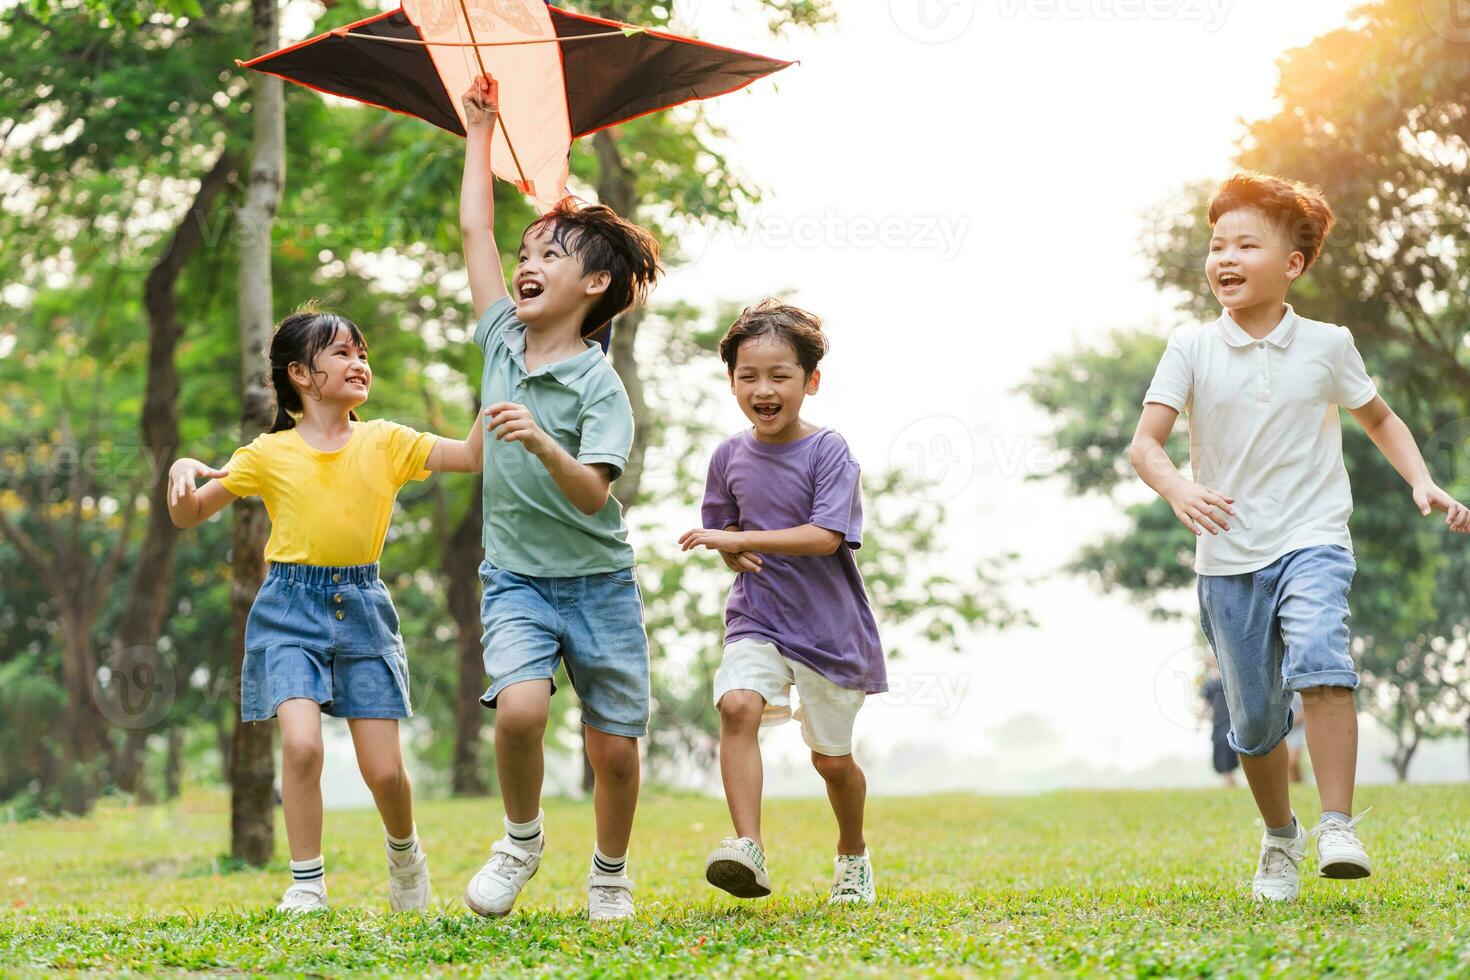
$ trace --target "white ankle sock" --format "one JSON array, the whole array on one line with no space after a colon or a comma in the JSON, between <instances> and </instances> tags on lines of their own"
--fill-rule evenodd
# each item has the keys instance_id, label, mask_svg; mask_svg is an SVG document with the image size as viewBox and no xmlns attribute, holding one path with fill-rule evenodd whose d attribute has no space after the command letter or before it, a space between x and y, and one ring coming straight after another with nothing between
<instances>
[{"instance_id":1,"label":"white ankle sock","mask_svg":"<svg viewBox=\"0 0 1470 980\"><path fill-rule=\"evenodd\" d=\"M316 886L325 892L324 871L324 861L322 857L318 857L301 861L291 860L290 865L294 884Z\"/></svg>"},{"instance_id":2,"label":"white ankle sock","mask_svg":"<svg viewBox=\"0 0 1470 980\"><path fill-rule=\"evenodd\" d=\"M420 851L418 838L415 827L406 838L397 838L385 833L390 861L398 866L410 863L415 860Z\"/></svg>"}]
</instances>

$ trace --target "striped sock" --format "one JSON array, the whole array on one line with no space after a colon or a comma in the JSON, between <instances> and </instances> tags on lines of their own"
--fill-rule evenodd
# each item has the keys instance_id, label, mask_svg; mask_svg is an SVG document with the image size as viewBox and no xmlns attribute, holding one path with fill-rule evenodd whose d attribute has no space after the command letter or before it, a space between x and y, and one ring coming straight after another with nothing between
<instances>
[{"instance_id":1,"label":"striped sock","mask_svg":"<svg viewBox=\"0 0 1470 980\"><path fill-rule=\"evenodd\" d=\"M291 860L290 865L293 878L295 884L315 884L324 887L324 859L319 855L318 857L301 861Z\"/></svg>"},{"instance_id":2,"label":"striped sock","mask_svg":"<svg viewBox=\"0 0 1470 980\"><path fill-rule=\"evenodd\" d=\"M396 838L389 834L385 834L388 848L389 858L395 865L404 865L409 863L417 857L419 843L415 827L406 838Z\"/></svg>"},{"instance_id":3,"label":"striped sock","mask_svg":"<svg viewBox=\"0 0 1470 980\"><path fill-rule=\"evenodd\" d=\"M519 823L513 821L507 816L504 821L508 838L516 845L526 850L535 851L540 849L543 842L542 827L544 812L539 810L537 815L530 821Z\"/></svg>"},{"instance_id":4,"label":"striped sock","mask_svg":"<svg viewBox=\"0 0 1470 980\"><path fill-rule=\"evenodd\" d=\"M623 875L626 869L626 855L615 858L606 856L599 848L595 846L593 858L593 868L598 875L619 876Z\"/></svg>"}]
</instances>

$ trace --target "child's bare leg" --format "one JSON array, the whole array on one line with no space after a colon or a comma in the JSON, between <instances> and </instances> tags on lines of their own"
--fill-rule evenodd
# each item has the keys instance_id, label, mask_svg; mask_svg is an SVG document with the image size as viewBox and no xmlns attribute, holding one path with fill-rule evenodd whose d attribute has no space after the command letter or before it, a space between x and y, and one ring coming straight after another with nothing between
<instances>
[{"instance_id":1,"label":"child's bare leg","mask_svg":"<svg viewBox=\"0 0 1470 980\"><path fill-rule=\"evenodd\" d=\"M1292 816L1287 769L1288 763L1288 747L1283 740L1264 756L1240 756L1241 765L1259 810L1268 828L1288 827L1292 821Z\"/></svg>"},{"instance_id":2,"label":"child's bare leg","mask_svg":"<svg viewBox=\"0 0 1470 980\"><path fill-rule=\"evenodd\" d=\"M321 782L324 749L322 739L320 706L309 698L292 698L281 703L277 709L282 749L281 795L289 849L293 861L305 861L321 855L323 813Z\"/></svg>"},{"instance_id":3,"label":"child's bare leg","mask_svg":"<svg viewBox=\"0 0 1470 980\"><path fill-rule=\"evenodd\" d=\"M1351 816L1355 781L1358 735L1358 723L1354 694L1350 689L1338 687L1324 687L1302 691L1308 748L1310 752L1322 810L1339 812Z\"/></svg>"},{"instance_id":4,"label":"child's bare leg","mask_svg":"<svg viewBox=\"0 0 1470 980\"><path fill-rule=\"evenodd\" d=\"M350 719L349 724L360 771L373 796L386 830L390 836L401 839L410 837L414 830L412 794L410 779L403 765L397 719Z\"/></svg>"},{"instance_id":5,"label":"child's bare leg","mask_svg":"<svg viewBox=\"0 0 1470 980\"><path fill-rule=\"evenodd\" d=\"M605 855L616 858L627 854L640 786L640 768L637 738L612 734L584 725L584 738L589 761L595 775L594 806L598 849Z\"/></svg>"},{"instance_id":6,"label":"child's bare leg","mask_svg":"<svg viewBox=\"0 0 1470 980\"><path fill-rule=\"evenodd\" d=\"M761 832L761 803L763 787L763 768L758 738L758 732L766 701L759 693L748 690L730 690L723 695L718 705L721 718L721 734L719 752L721 771L727 803L737 837L749 838L764 848Z\"/></svg>"},{"instance_id":7,"label":"child's bare leg","mask_svg":"<svg viewBox=\"0 0 1470 980\"><path fill-rule=\"evenodd\" d=\"M544 772L544 755L543 740L549 714L551 684L549 680L533 680L513 684L500 691L496 699L495 740L496 764L506 815L514 823L528 823L536 819L539 812Z\"/></svg>"},{"instance_id":8,"label":"child's bare leg","mask_svg":"<svg viewBox=\"0 0 1470 980\"><path fill-rule=\"evenodd\" d=\"M812 751L812 763L826 783L827 793L838 824L837 855L862 855L867 851L863 828L866 788L865 775L851 754L836 756L825 755Z\"/></svg>"}]
</instances>

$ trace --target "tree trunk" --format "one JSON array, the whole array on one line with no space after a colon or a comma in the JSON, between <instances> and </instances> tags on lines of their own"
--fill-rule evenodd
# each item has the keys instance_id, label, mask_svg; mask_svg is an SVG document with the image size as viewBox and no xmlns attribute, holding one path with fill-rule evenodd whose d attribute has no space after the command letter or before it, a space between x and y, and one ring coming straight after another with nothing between
<instances>
[{"instance_id":1,"label":"tree trunk","mask_svg":"<svg viewBox=\"0 0 1470 980\"><path fill-rule=\"evenodd\" d=\"M1411 763L1416 752L1420 741L1418 732L1416 731L1412 740L1406 742L1402 741L1396 746L1392 760L1395 769L1397 782L1406 784Z\"/></svg>"},{"instance_id":2,"label":"tree trunk","mask_svg":"<svg viewBox=\"0 0 1470 980\"><path fill-rule=\"evenodd\" d=\"M168 801L174 801L180 796L181 790L183 766L184 727L176 724L167 732L167 748L164 771L164 798Z\"/></svg>"},{"instance_id":3,"label":"tree trunk","mask_svg":"<svg viewBox=\"0 0 1470 980\"><path fill-rule=\"evenodd\" d=\"M480 739L485 713L479 699L485 687L485 671L482 653L478 568L483 552L483 477L481 473L475 477L472 501L464 516L445 543L441 563L445 583L448 609L457 627L458 671L458 695L454 709L454 743L451 776L452 793L457 796L485 796L487 785L482 773L479 756Z\"/></svg>"},{"instance_id":4,"label":"tree trunk","mask_svg":"<svg viewBox=\"0 0 1470 980\"><path fill-rule=\"evenodd\" d=\"M281 79L255 72L251 77L253 133L253 148L245 200L237 215L240 253L239 305L242 369L241 443L247 443L269 426L273 416L264 358L274 320L271 269L271 234L285 179L283 91ZM231 854L252 865L265 865L273 852L273 727L266 724L246 724L241 721L237 702L235 730L231 750ZM248 611L263 578L263 552L269 524L259 498L246 498L236 503L233 548L234 574L231 596L236 677L243 665L244 629ZM258 56L279 46L279 0L251 0L252 49Z\"/></svg>"},{"instance_id":5,"label":"tree trunk","mask_svg":"<svg viewBox=\"0 0 1470 980\"><path fill-rule=\"evenodd\" d=\"M156 675L169 668L161 663L157 643L168 616L167 602L172 582L176 528L167 511L168 468L179 444L177 405L179 385L175 356L182 329L178 316L176 287L179 276L203 244L208 217L238 163L233 154L223 152L202 179L195 198L145 280L144 297L149 329L149 348L141 428L142 444L141 463L151 469L147 525L115 635L110 666L125 683L142 663L150 665ZM148 731L141 727L128 729L115 776L118 787L128 793L139 793Z\"/></svg>"},{"instance_id":6,"label":"tree trunk","mask_svg":"<svg viewBox=\"0 0 1470 980\"><path fill-rule=\"evenodd\" d=\"M92 685L97 673L96 653L93 646L91 618L63 605L59 615L63 646L63 682L66 693L66 702L62 716L63 725L61 786L63 808L70 813L82 815L89 810L99 791L98 775L93 765L103 743L102 732L103 718L95 708Z\"/></svg>"}]
</instances>

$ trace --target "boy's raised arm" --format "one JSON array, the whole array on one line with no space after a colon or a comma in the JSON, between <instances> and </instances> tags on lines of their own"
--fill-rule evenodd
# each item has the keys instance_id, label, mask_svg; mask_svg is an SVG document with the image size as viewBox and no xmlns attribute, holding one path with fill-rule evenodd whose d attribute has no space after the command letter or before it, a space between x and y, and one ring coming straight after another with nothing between
<instances>
[{"instance_id":1,"label":"boy's raised arm","mask_svg":"<svg viewBox=\"0 0 1470 980\"><path fill-rule=\"evenodd\" d=\"M466 152L460 203L460 219L464 255L476 320L498 299L508 295L494 234L494 193L491 166L491 141L498 116L498 83L488 75L477 77L462 98L466 116Z\"/></svg>"}]
</instances>

